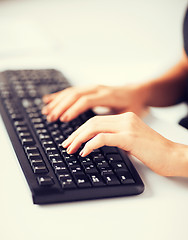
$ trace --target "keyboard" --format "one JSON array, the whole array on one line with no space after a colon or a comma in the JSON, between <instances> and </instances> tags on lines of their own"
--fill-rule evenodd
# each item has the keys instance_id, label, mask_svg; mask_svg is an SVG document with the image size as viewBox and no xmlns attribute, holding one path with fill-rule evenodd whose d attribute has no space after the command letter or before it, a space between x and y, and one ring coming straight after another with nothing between
<instances>
[{"instance_id":1,"label":"keyboard","mask_svg":"<svg viewBox=\"0 0 188 240\"><path fill-rule=\"evenodd\" d=\"M46 116L42 115L41 110L43 106L42 96L46 94L53 93L71 86L71 85L61 72L53 69L42 69L40 70L9 70L0 73L0 110L3 121L13 146L22 170L29 186L34 204L47 204L61 202L66 202L114 197L126 196L139 194L144 191L144 185L139 175L130 160L126 152L116 147L112 147L104 146L95 150L85 157L81 157L78 153L72 154L68 154L61 144L71 133L90 118L96 114L91 110L85 112L70 122L62 122L59 120L55 122L47 122Z\"/></svg>"}]
</instances>

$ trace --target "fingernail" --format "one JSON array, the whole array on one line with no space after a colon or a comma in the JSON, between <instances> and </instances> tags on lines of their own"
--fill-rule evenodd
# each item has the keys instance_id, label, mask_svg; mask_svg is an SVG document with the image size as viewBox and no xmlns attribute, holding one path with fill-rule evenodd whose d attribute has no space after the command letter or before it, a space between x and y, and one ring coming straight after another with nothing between
<instances>
[{"instance_id":1,"label":"fingernail","mask_svg":"<svg viewBox=\"0 0 188 240\"><path fill-rule=\"evenodd\" d=\"M82 149L79 154L82 158L84 155L84 150Z\"/></svg>"},{"instance_id":2,"label":"fingernail","mask_svg":"<svg viewBox=\"0 0 188 240\"><path fill-rule=\"evenodd\" d=\"M47 112L47 108L45 106L42 110L42 114L46 114Z\"/></svg>"},{"instance_id":3,"label":"fingernail","mask_svg":"<svg viewBox=\"0 0 188 240\"><path fill-rule=\"evenodd\" d=\"M53 122L53 116L49 115L47 117L47 121L49 122Z\"/></svg>"},{"instance_id":4,"label":"fingernail","mask_svg":"<svg viewBox=\"0 0 188 240\"><path fill-rule=\"evenodd\" d=\"M45 103L46 102L48 98L47 97L43 97L42 99Z\"/></svg>"},{"instance_id":5,"label":"fingernail","mask_svg":"<svg viewBox=\"0 0 188 240\"><path fill-rule=\"evenodd\" d=\"M67 121L68 117L67 115L62 115L64 116L61 116L60 120L63 122Z\"/></svg>"},{"instance_id":6,"label":"fingernail","mask_svg":"<svg viewBox=\"0 0 188 240\"><path fill-rule=\"evenodd\" d=\"M65 149L67 145L67 141L66 139L63 143L62 141L62 145Z\"/></svg>"},{"instance_id":7,"label":"fingernail","mask_svg":"<svg viewBox=\"0 0 188 240\"><path fill-rule=\"evenodd\" d=\"M70 154L71 150L71 147L68 147L67 149L67 153Z\"/></svg>"}]
</instances>

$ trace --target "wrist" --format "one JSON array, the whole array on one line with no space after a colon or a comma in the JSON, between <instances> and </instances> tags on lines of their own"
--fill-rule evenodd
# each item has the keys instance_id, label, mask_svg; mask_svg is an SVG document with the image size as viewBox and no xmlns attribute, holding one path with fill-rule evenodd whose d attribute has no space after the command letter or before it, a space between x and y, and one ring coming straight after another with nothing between
<instances>
[{"instance_id":1,"label":"wrist","mask_svg":"<svg viewBox=\"0 0 188 240\"><path fill-rule=\"evenodd\" d=\"M137 87L138 91L138 95L139 93L142 99L143 105L146 107L150 106L149 101L150 103L151 88L152 90L150 82L145 82L147 83L138 84Z\"/></svg>"},{"instance_id":2,"label":"wrist","mask_svg":"<svg viewBox=\"0 0 188 240\"><path fill-rule=\"evenodd\" d=\"M173 170L171 176L175 176L188 177L188 146L183 144L175 143L173 141L171 151L171 161L170 161L173 168L171 169Z\"/></svg>"}]
</instances>

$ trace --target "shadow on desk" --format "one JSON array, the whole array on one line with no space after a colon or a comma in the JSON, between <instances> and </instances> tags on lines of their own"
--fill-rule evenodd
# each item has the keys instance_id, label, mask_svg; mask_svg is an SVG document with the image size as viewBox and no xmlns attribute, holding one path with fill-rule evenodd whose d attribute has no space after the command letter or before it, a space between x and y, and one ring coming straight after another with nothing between
<instances>
[{"instance_id":1,"label":"shadow on desk","mask_svg":"<svg viewBox=\"0 0 188 240\"><path fill-rule=\"evenodd\" d=\"M146 166L141 162L134 157L133 156L129 156L131 160L131 161L138 172L143 182L144 182L145 188L144 192L142 194L142 198L147 198L153 196L152 189L150 185L150 179L149 175L150 177L149 171L152 175L154 173Z\"/></svg>"},{"instance_id":2,"label":"shadow on desk","mask_svg":"<svg viewBox=\"0 0 188 240\"><path fill-rule=\"evenodd\" d=\"M174 183L172 184L179 185L179 187L187 188L188 191L188 178L184 177L169 177L168 179Z\"/></svg>"}]
</instances>

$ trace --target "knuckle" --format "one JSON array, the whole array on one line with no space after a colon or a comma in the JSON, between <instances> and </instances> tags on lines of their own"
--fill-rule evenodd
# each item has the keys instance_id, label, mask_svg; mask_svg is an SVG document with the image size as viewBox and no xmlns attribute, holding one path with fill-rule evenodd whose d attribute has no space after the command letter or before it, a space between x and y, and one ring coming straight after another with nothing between
<instances>
[{"instance_id":1,"label":"knuckle","mask_svg":"<svg viewBox=\"0 0 188 240\"><path fill-rule=\"evenodd\" d=\"M127 112L126 115L128 118L132 120L133 119L136 117L136 114L132 112Z\"/></svg>"},{"instance_id":2,"label":"knuckle","mask_svg":"<svg viewBox=\"0 0 188 240\"><path fill-rule=\"evenodd\" d=\"M101 86L103 85L96 85L95 88L95 90L97 90L101 89Z\"/></svg>"},{"instance_id":3,"label":"knuckle","mask_svg":"<svg viewBox=\"0 0 188 240\"><path fill-rule=\"evenodd\" d=\"M125 113L125 119L128 126L130 130L135 128L135 123L136 125L137 121L138 118L136 114L132 112L129 112Z\"/></svg>"},{"instance_id":4,"label":"knuckle","mask_svg":"<svg viewBox=\"0 0 188 240\"><path fill-rule=\"evenodd\" d=\"M97 136L99 142L102 143L105 141L105 134L103 133L99 133Z\"/></svg>"},{"instance_id":5,"label":"knuckle","mask_svg":"<svg viewBox=\"0 0 188 240\"><path fill-rule=\"evenodd\" d=\"M68 93L74 91L74 87L68 87L68 88L61 90L60 93Z\"/></svg>"},{"instance_id":6,"label":"knuckle","mask_svg":"<svg viewBox=\"0 0 188 240\"><path fill-rule=\"evenodd\" d=\"M95 128L97 125L98 120L98 116L95 116L91 118L87 121L89 126L93 129L95 129Z\"/></svg>"},{"instance_id":7,"label":"knuckle","mask_svg":"<svg viewBox=\"0 0 188 240\"><path fill-rule=\"evenodd\" d=\"M100 85L96 85L95 88L96 91L100 91L100 90L104 89L104 85L98 84Z\"/></svg>"},{"instance_id":8,"label":"knuckle","mask_svg":"<svg viewBox=\"0 0 188 240\"><path fill-rule=\"evenodd\" d=\"M136 114L132 112L129 112L125 113L126 120L130 122L135 122L137 118Z\"/></svg>"},{"instance_id":9,"label":"knuckle","mask_svg":"<svg viewBox=\"0 0 188 240\"><path fill-rule=\"evenodd\" d=\"M82 96L80 100L82 103L82 104L87 105L88 105L89 97L87 96Z\"/></svg>"},{"instance_id":10,"label":"knuckle","mask_svg":"<svg viewBox=\"0 0 188 240\"><path fill-rule=\"evenodd\" d=\"M81 95L77 88L71 88L70 91L71 89L73 98L77 99L81 97Z\"/></svg>"}]
</instances>

